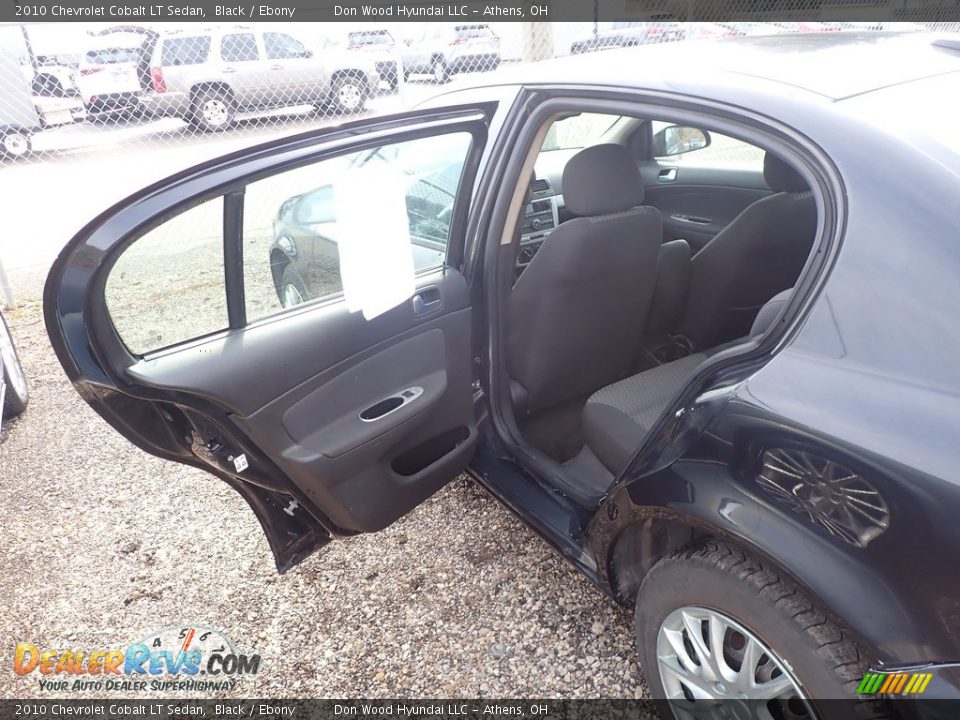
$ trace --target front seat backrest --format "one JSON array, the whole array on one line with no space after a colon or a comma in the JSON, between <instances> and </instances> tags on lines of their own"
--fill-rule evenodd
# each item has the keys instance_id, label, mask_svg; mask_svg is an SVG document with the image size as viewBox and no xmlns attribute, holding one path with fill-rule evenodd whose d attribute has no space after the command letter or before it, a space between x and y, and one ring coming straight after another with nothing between
<instances>
[{"instance_id":1,"label":"front seat backrest","mask_svg":"<svg viewBox=\"0 0 960 720\"><path fill-rule=\"evenodd\" d=\"M533 411L579 395L585 395L628 374L638 350L653 293L662 229L659 212L653 207L640 207L644 193L641 174L625 147L614 144L587 147L569 160L563 172L562 191L567 210L579 216L560 225L546 239L514 286L507 301L507 355L509 376L525 390L527 410Z\"/></svg>"},{"instance_id":2,"label":"front seat backrest","mask_svg":"<svg viewBox=\"0 0 960 720\"><path fill-rule=\"evenodd\" d=\"M748 334L752 321L765 301L777 293L795 285L815 240L817 224L817 212L814 197L803 178L785 162L767 152L764 162L764 180L775 193L750 205L691 259L690 292L681 333L690 339L695 349L706 349Z\"/></svg>"}]
</instances>

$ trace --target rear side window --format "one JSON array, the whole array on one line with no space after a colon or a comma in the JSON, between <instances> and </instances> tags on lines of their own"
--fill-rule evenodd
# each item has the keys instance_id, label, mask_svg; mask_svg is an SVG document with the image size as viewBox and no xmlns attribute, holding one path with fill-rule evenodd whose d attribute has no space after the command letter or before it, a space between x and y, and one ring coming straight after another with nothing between
<instances>
[{"instance_id":1,"label":"rear side window","mask_svg":"<svg viewBox=\"0 0 960 720\"><path fill-rule=\"evenodd\" d=\"M138 62L138 54L137 50L130 48L105 48L103 49L88 51L86 54L86 59L89 63L102 65L109 64L117 64L134 62Z\"/></svg>"},{"instance_id":2,"label":"rear side window","mask_svg":"<svg viewBox=\"0 0 960 720\"><path fill-rule=\"evenodd\" d=\"M227 62L240 62L255 61L259 59L259 53L255 37L252 33L238 33L223 36L220 51L221 59Z\"/></svg>"},{"instance_id":3,"label":"rear side window","mask_svg":"<svg viewBox=\"0 0 960 720\"><path fill-rule=\"evenodd\" d=\"M173 66L202 64L206 62L209 55L211 42L209 36L191 36L193 37L171 38L164 41L161 59L163 65Z\"/></svg>"},{"instance_id":4,"label":"rear side window","mask_svg":"<svg viewBox=\"0 0 960 720\"><path fill-rule=\"evenodd\" d=\"M294 38L289 35L282 33L268 32L263 35L266 54L268 59L287 59L308 57L308 53L304 45Z\"/></svg>"}]
</instances>

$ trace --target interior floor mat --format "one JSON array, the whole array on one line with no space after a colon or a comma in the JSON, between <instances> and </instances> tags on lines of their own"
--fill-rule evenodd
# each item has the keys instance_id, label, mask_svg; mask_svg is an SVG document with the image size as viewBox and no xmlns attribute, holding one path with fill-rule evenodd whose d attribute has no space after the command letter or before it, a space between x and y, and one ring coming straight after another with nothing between
<instances>
[{"instance_id":1,"label":"interior floor mat","mask_svg":"<svg viewBox=\"0 0 960 720\"><path fill-rule=\"evenodd\" d=\"M586 397L579 397L550 407L520 421L519 426L524 438L537 449L560 463L564 463L577 455L584 445L581 429L581 417Z\"/></svg>"}]
</instances>

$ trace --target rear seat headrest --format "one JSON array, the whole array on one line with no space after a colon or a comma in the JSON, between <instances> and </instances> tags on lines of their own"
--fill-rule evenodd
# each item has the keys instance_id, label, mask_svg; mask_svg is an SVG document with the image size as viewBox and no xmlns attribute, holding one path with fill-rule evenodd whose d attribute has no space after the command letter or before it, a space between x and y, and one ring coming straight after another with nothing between
<instances>
[{"instance_id":1,"label":"rear seat headrest","mask_svg":"<svg viewBox=\"0 0 960 720\"><path fill-rule=\"evenodd\" d=\"M801 175L788 164L766 151L764 158L764 180L769 187L776 192L804 192L810 189Z\"/></svg>"},{"instance_id":2,"label":"rear seat headrest","mask_svg":"<svg viewBox=\"0 0 960 720\"><path fill-rule=\"evenodd\" d=\"M773 323L779 316L782 309L792 296L793 288L790 288L779 293L774 296L763 305L759 311L751 327L750 336L753 337L761 335L766 332Z\"/></svg>"},{"instance_id":3,"label":"rear seat headrest","mask_svg":"<svg viewBox=\"0 0 960 720\"><path fill-rule=\"evenodd\" d=\"M626 211L641 204L644 196L643 182L639 169L624 146L610 143L587 147L572 157L565 166L562 178L562 191L566 208L577 216L597 216Z\"/></svg>"}]
</instances>

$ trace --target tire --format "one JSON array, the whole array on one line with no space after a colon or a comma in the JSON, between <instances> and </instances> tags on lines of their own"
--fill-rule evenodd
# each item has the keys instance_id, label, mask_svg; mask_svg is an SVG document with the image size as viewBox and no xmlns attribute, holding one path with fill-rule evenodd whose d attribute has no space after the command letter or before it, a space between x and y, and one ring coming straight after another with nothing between
<instances>
[{"instance_id":1,"label":"tire","mask_svg":"<svg viewBox=\"0 0 960 720\"><path fill-rule=\"evenodd\" d=\"M443 57L435 57L431 63L431 71L435 83L439 84L443 84L449 81L450 78L448 65Z\"/></svg>"},{"instance_id":2,"label":"tire","mask_svg":"<svg viewBox=\"0 0 960 720\"><path fill-rule=\"evenodd\" d=\"M223 90L210 88L199 91L194 98L191 109L191 122L200 129L207 132L215 132L224 130L230 127L235 119L236 111L232 96Z\"/></svg>"},{"instance_id":3,"label":"tire","mask_svg":"<svg viewBox=\"0 0 960 720\"><path fill-rule=\"evenodd\" d=\"M0 314L0 356L2 356L3 372L3 378L6 389L3 401L2 414L4 419L18 415L25 410L29 397L27 386L21 363L8 327L4 318Z\"/></svg>"},{"instance_id":4,"label":"tire","mask_svg":"<svg viewBox=\"0 0 960 720\"><path fill-rule=\"evenodd\" d=\"M310 299L309 294L301 277L292 264L288 263L284 269L280 285L279 297L281 306L285 309L298 306Z\"/></svg>"},{"instance_id":5,"label":"tire","mask_svg":"<svg viewBox=\"0 0 960 720\"><path fill-rule=\"evenodd\" d=\"M17 130L7 130L0 138L0 155L14 159L24 157L30 153L32 149L31 137L28 132Z\"/></svg>"},{"instance_id":6,"label":"tire","mask_svg":"<svg viewBox=\"0 0 960 720\"><path fill-rule=\"evenodd\" d=\"M333 82L331 90L331 102L335 111L342 114L351 114L361 112L365 109L367 97L367 84L355 75L347 74L336 77Z\"/></svg>"},{"instance_id":7,"label":"tire","mask_svg":"<svg viewBox=\"0 0 960 720\"><path fill-rule=\"evenodd\" d=\"M769 655L758 657L756 678L766 678L772 684L795 680L802 695L813 699L856 698L856 687L870 667L866 653L856 643L849 632L831 620L805 592L776 569L733 546L719 541L711 541L667 557L658 562L645 577L638 594L635 615L636 641L649 688L655 698L679 697L682 701L692 690L669 669L673 664L684 668L680 652L673 654L670 636L689 642L689 634L670 632L679 616L696 620L698 611L725 618L741 626L724 632L725 659L729 642L730 652L746 654L750 634L784 662L777 670ZM712 692L736 693L736 681L713 684L707 676L710 668L696 662L694 682L700 682ZM710 628L712 621L706 619L699 627ZM821 717L831 714L818 707ZM874 703L864 702L868 710ZM730 662L738 662L733 654Z\"/></svg>"}]
</instances>

